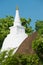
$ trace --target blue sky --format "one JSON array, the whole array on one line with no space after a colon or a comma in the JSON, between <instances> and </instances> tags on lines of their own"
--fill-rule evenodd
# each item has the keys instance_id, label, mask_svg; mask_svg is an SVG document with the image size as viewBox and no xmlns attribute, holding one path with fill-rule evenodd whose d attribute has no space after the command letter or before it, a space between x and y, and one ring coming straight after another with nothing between
<instances>
[{"instance_id":1,"label":"blue sky","mask_svg":"<svg viewBox=\"0 0 43 65\"><path fill-rule=\"evenodd\" d=\"M0 0L0 18L3 17L7 16L5 15L10 15L15 16L15 10L17 5L18 5L20 12L20 17L29 18L33 19L32 20L31 25L34 29L34 25L37 19L38 20L43 20L43 0Z\"/></svg>"}]
</instances>

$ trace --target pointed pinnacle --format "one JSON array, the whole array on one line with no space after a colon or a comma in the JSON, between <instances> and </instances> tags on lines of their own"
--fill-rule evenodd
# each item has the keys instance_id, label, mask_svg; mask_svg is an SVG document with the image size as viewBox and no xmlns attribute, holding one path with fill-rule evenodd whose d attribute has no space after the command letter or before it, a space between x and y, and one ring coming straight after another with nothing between
<instances>
[{"instance_id":1,"label":"pointed pinnacle","mask_svg":"<svg viewBox=\"0 0 43 65\"><path fill-rule=\"evenodd\" d=\"M18 6L16 6L16 10L19 10Z\"/></svg>"}]
</instances>

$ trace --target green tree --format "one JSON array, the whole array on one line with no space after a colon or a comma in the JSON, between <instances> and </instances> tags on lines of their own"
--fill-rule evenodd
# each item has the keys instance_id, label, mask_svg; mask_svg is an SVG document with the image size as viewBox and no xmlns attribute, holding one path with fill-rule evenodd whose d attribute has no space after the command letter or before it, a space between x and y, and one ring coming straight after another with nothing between
<instances>
[{"instance_id":1,"label":"green tree","mask_svg":"<svg viewBox=\"0 0 43 65\"><path fill-rule=\"evenodd\" d=\"M5 51L0 53L0 65L39 65L40 61L39 57L35 54L31 55L30 53L30 55L18 54L13 54L14 49L9 50L11 51Z\"/></svg>"},{"instance_id":2,"label":"green tree","mask_svg":"<svg viewBox=\"0 0 43 65\"><path fill-rule=\"evenodd\" d=\"M43 61L43 21L37 21L35 25L35 28L38 34L36 39L33 41L32 46L33 48L36 52L42 61Z\"/></svg>"},{"instance_id":3,"label":"green tree","mask_svg":"<svg viewBox=\"0 0 43 65\"><path fill-rule=\"evenodd\" d=\"M4 40L8 33L9 35L10 32L9 27L13 25L13 20L15 19L11 16L6 16L6 18L0 18L0 49Z\"/></svg>"},{"instance_id":4,"label":"green tree","mask_svg":"<svg viewBox=\"0 0 43 65\"><path fill-rule=\"evenodd\" d=\"M38 20L35 25L35 27L36 31L40 34L43 34L43 21L40 21Z\"/></svg>"},{"instance_id":5,"label":"green tree","mask_svg":"<svg viewBox=\"0 0 43 65\"><path fill-rule=\"evenodd\" d=\"M36 38L37 39L33 41L33 45L32 46L33 48L39 56L40 58L42 56L43 59L43 37L40 36Z\"/></svg>"},{"instance_id":6,"label":"green tree","mask_svg":"<svg viewBox=\"0 0 43 65\"><path fill-rule=\"evenodd\" d=\"M31 19L29 17L28 20L24 18L21 18L22 25L25 27L25 32L29 35L33 32L32 27L30 25Z\"/></svg>"}]
</instances>

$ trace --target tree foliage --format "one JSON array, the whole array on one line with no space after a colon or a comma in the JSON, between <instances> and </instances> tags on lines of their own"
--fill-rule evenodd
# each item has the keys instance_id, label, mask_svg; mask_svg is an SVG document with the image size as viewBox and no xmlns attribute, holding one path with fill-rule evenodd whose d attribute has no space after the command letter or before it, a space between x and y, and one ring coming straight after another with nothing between
<instances>
[{"instance_id":1,"label":"tree foliage","mask_svg":"<svg viewBox=\"0 0 43 65\"><path fill-rule=\"evenodd\" d=\"M36 54L33 54L33 55L24 55L24 54L12 54L13 53L11 49L10 51L4 51L4 52L0 53L0 65L39 65L40 62L39 62L40 60L39 60L39 57ZM13 51L14 51L14 48ZM10 52L11 52L11 53ZM9 54L10 53L10 54Z\"/></svg>"},{"instance_id":2,"label":"tree foliage","mask_svg":"<svg viewBox=\"0 0 43 65\"><path fill-rule=\"evenodd\" d=\"M35 27L36 31L40 34L43 34L43 21L40 21L38 20L35 25Z\"/></svg>"},{"instance_id":3,"label":"tree foliage","mask_svg":"<svg viewBox=\"0 0 43 65\"><path fill-rule=\"evenodd\" d=\"M9 28L9 27L13 25L13 17L11 16L6 16L6 18L0 18L0 48L1 48L3 41L7 35L8 34L10 33Z\"/></svg>"},{"instance_id":4,"label":"tree foliage","mask_svg":"<svg viewBox=\"0 0 43 65\"><path fill-rule=\"evenodd\" d=\"M32 46L33 48L39 56L40 57L42 57L43 59L43 37L40 36L36 38L37 39L33 41L33 45Z\"/></svg>"},{"instance_id":5,"label":"tree foliage","mask_svg":"<svg viewBox=\"0 0 43 65\"><path fill-rule=\"evenodd\" d=\"M38 34L37 38L33 41L32 46L33 48L41 59L42 61L43 57L43 21L37 21L35 25L37 26L35 27L37 32L38 32Z\"/></svg>"},{"instance_id":6,"label":"tree foliage","mask_svg":"<svg viewBox=\"0 0 43 65\"><path fill-rule=\"evenodd\" d=\"M22 25L25 27L25 32L29 35L33 32L32 27L30 25L31 19L30 18L26 19L25 18L21 18Z\"/></svg>"}]
</instances>

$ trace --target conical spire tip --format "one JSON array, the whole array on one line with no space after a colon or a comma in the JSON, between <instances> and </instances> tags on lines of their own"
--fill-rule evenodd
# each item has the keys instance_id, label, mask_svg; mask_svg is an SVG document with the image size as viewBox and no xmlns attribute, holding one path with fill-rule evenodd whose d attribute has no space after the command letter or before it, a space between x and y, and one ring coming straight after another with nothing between
<instances>
[{"instance_id":1,"label":"conical spire tip","mask_svg":"<svg viewBox=\"0 0 43 65\"><path fill-rule=\"evenodd\" d=\"M16 6L16 10L19 10L18 6Z\"/></svg>"}]
</instances>

